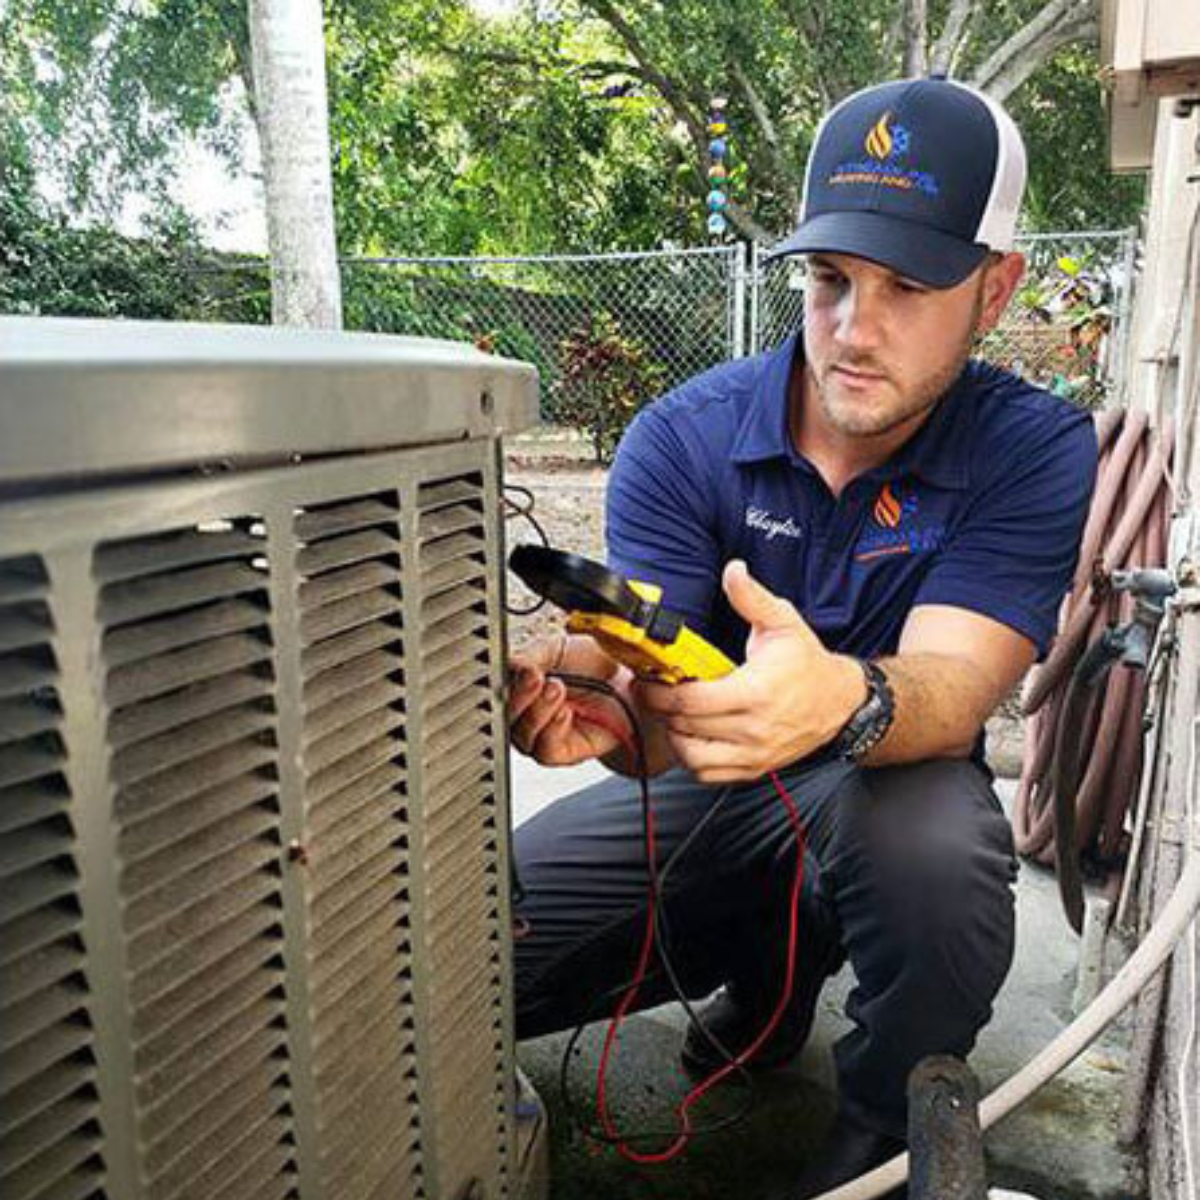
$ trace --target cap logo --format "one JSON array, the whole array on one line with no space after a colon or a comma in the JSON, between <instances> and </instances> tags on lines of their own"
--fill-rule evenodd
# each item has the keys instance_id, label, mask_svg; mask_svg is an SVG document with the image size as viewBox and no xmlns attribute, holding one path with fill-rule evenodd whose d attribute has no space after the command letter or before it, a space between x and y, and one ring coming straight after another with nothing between
<instances>
[{"instance_id":1,"label":"cap logo","mask_svg":"<svg viewBox=\"0 0 1200 1200\"><path fill-rule=\"evenodd\" d=\"M887 125L891 113L885 112L867 134L865 141L865 148L869 154L880 160L885 160L891 155L893 143L892 136Z\"/></svg>"},{"instance_id":2,"label":"cap logo","mask_svg":"<svg viewBox=\"0 0 1200 1200\"><path fill-rule=\"evenodd\" d=\"M899 191L917 191L936 197L940 191L940 182L932 172L911 169L898 161L910 150L911 136L908 128L894 123L892 111L888 110L883 113L869 129L862 143L866 156L838 162L825 178L825 183L832 186L862 184Z\"/></svg>"}]
</instances>

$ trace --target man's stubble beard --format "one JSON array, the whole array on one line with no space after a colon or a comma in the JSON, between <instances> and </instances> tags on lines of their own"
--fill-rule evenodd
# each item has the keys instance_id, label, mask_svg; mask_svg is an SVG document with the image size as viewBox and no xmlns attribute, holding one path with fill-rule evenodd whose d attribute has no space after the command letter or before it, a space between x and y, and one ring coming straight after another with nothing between
<instances>
[{"instance_id":1,"label":"man's stubble beard","mask_svg":"<svg viewBox=\"0 0 1200 1200\"><path fill-rule=\"evenodd\" d=\"M899 405L884 412L873 412L865 406L839 404L819 382L816 389L819 401L827 422L841 433L856 437L874 437L886 435L932 409L960 376L974 346L983 307L982 281L974 299L971 319L952 357L945 366L921 381L911 392L901 397ZM860 365L870 369L873 364L842 360L848 366Z\"/></svg>"}]
</instances>

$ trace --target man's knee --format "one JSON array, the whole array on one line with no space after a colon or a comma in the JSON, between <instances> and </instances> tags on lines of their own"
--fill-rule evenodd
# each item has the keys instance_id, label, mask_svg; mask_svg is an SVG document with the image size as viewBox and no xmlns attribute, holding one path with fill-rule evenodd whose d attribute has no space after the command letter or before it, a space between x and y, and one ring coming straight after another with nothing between
<instances>
[{"instance_id":1,"label":"man's knee","mask_svg":"<svg viewBox=\"0 0 1200 1200\"><path fill-rule=\"evenodd\" d=\"M862 770L858 787L848 788L839 800L839 819L831 865L833 878L843 887L868 886L890 922L898 927L912 927L917 934L952 936L957 932L1011 939L1013 901L1011 888L1016 870L1010 827L981 769L964 760L932 760L918 764Z\"/></svg>"},{"instance_id":2,"label":"man's knee","mask_svg":"<svg viewBox=\"0 0 1200 1200\"><path fill-rule=\"evenodd\" d=\"M860 981L885 990L899 972L955 995L953 1004L975 1029L989 1019L991 1002L1006 977L1012 959L1015 929L1013 884L1016 869L1010 828L984 774L970 762L938 761L861 772L861 786L846 793L839 830L839 853L833 865L839 914Z\"/></svg>"}]
</instances>

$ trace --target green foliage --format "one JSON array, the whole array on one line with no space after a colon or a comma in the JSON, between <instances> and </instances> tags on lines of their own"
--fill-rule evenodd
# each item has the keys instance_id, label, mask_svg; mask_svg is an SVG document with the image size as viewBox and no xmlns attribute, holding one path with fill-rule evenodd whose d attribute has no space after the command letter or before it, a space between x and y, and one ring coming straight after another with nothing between
<instances>
[{"instance_id":1,"label":"green foliage","mask_svg":"<svg viewBox=\"0 0 1200 1200\"><path fill-rule=\"evenodd\" d=\"M247 275L229 273L230 264L200 247L188 225L160 224L147 238L129 238L103 227L70 225L61 214L49 213L33 194L31 170L14 157L0 162L0 313L15 314L184 320L213 318L231 321L260 321L269 319L269 294L264 307L253 298Z\"/></svg>"},{"instance_id":2,"label":"green foliage","mask_svg":"<svg viewBox=\"0 0 1200 1200\"><path fill-rule=\"evenodd\" d=\"M245 0L153 0L144 4L122 0L5 0L6 15L0 30L0 83L11 122L20 132L28 155L61 189L71 212L113 213L125 197L135 190L169 211L180 139L193 135L237 162L241 108L228 102L230 83L250 84L249 45Z\"/></svg>"},{"instance_id":3,"label":"green foliage","mask_svg":"<svg viewBox=\"0 0 1200 1200\"><path fill-rule=\"evenodd\" d=\"M1124 266L1112 255L1102 255L1093 249L1076 256L1031 253L1026 277L1014 299L1013 318L987 339L982 352L990 361L1016 371L1058 394L1090 409L1100 406L1109 394L1111 368L1108 359L1117 303L1117 281Z\"/></svg>"},{"instance_id":4,"label":"green foliage","mask_svg":"<svg viewBox=\"0 0 1200 1200\"><path fill-rule=\"evenodd\" d=\"M374 332L445 338L456 340L471 340L471 331L462 318L462 314L445 303L442 297L428 288L423 278L401 269L381 268L375 269L351 266L343 269L343 301L345 322L348 328Z\"/></svg>"},{"instance_id":5,"label":"green foliage","mask_svg":"<svg viewBox=\"0 0 1200 1200\"><path fill-rule=\"evenodd\" d=\"M1091 50L1076 46L1064 49L1014 96L1011 110L1025 138L1031 166L1024 208L1024 223L1031 232L1125 228L1135 223L1144 203L1145 183L1143 176L1113 175L1107 168L1107 132L1099 95L1095 54Z\"/></svg>"},{"instance_id":6,"label":"green foliage","mask_svg":"<svg viewBox=\"0 0 1200 1200\"><path fill-rule=\"evenodd\" d=\"M344 254L495 254L632 248L705 241L704 117L713 95L725 95L730 126L729 192L761 231L782 233L794 219L809 144L823 111L851 89L898 74L901 50L895 32L901 0L675 0L669 5L616 0L527 0L513 17L483 17L468 0L327 0L325 5L333 168L339 244ZM170 212L179 147L197 137L237 163L244 117L254 117L246 0L0 0L0 146L56 181L71 214L111 214L131 190ZM1030 153L1029 228L1126 226L1142 204L1142 181L1108 176L1094 47L1074 42L1042 65L1008 102L1026 132ZM976 1L967 38L954 71L964 79L1043 7L1041 0ZM930 40L936 39L950 5L930 4Z\"/></svg>"},{"instance_id":7,"label":"green foliage","mask_svg":"<svg viewBox=\"0 0 1200 1200\"><path fill-rule=\"evenodd\" d=\"M368 21L358 5L346 5L329 23L331 114L339 243L345 253L450 254L527 253L646 246L678 229L670 214L676 198L662 184L660 124L654 102L643 97L606 96L607 80L587 67L597 51L591 34L581 33L578 24L521 18L508 22L487 22L461 1L434 7L425 4L423 20Z\"/></svg>"},{"instance_id":8,"label":"green foliage","mask_svg":"<svg viewBox=\"0 0 1200 1200\"><path fill-rule=\"evenodd\" d=\"M639 409L660 391L664 375L663 369L639 341L622 333L612 315L600 313L592 317L588 324L572 333L563 343L563 374L555 396L551 400L551 416L560 423L584 431L590 439L599 462L610 463L622 433Z\"/></svg>"}]
</instances>

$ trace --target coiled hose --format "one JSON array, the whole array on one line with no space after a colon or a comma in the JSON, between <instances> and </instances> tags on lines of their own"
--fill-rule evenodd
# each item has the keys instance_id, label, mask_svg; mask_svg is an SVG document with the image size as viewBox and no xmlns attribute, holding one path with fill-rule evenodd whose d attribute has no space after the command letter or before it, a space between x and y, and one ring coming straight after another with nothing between
<instances>
[{"instance_id":1,"label":"coiled hose","mask_svg":"<svg viewBox=\"0 0 1200 1200\"><path fill-rule=\"evenodd\" d=\"M1147 672L1113 664L1115 650L1105 631L1131 616L1133 601L1111 588L1112 573L1132 567L1162 567L1166 557L1173 431L1168 424L1159 433L1149 428L1145 413L1110 409L1096 415L1100 462L1097 484L1083 535L1077 572L1061 613L1059 635L1049 656L1029 677L1022 709L1028 719L1022 770L1012 817L1018 853L1044 864L1057 864L1068 918L1077 930L1082 922L1080 855L1115 875L1127 849L1126 817L1137 791L1141 769L1143 722Z\"/></svg>"}]
</instances>

